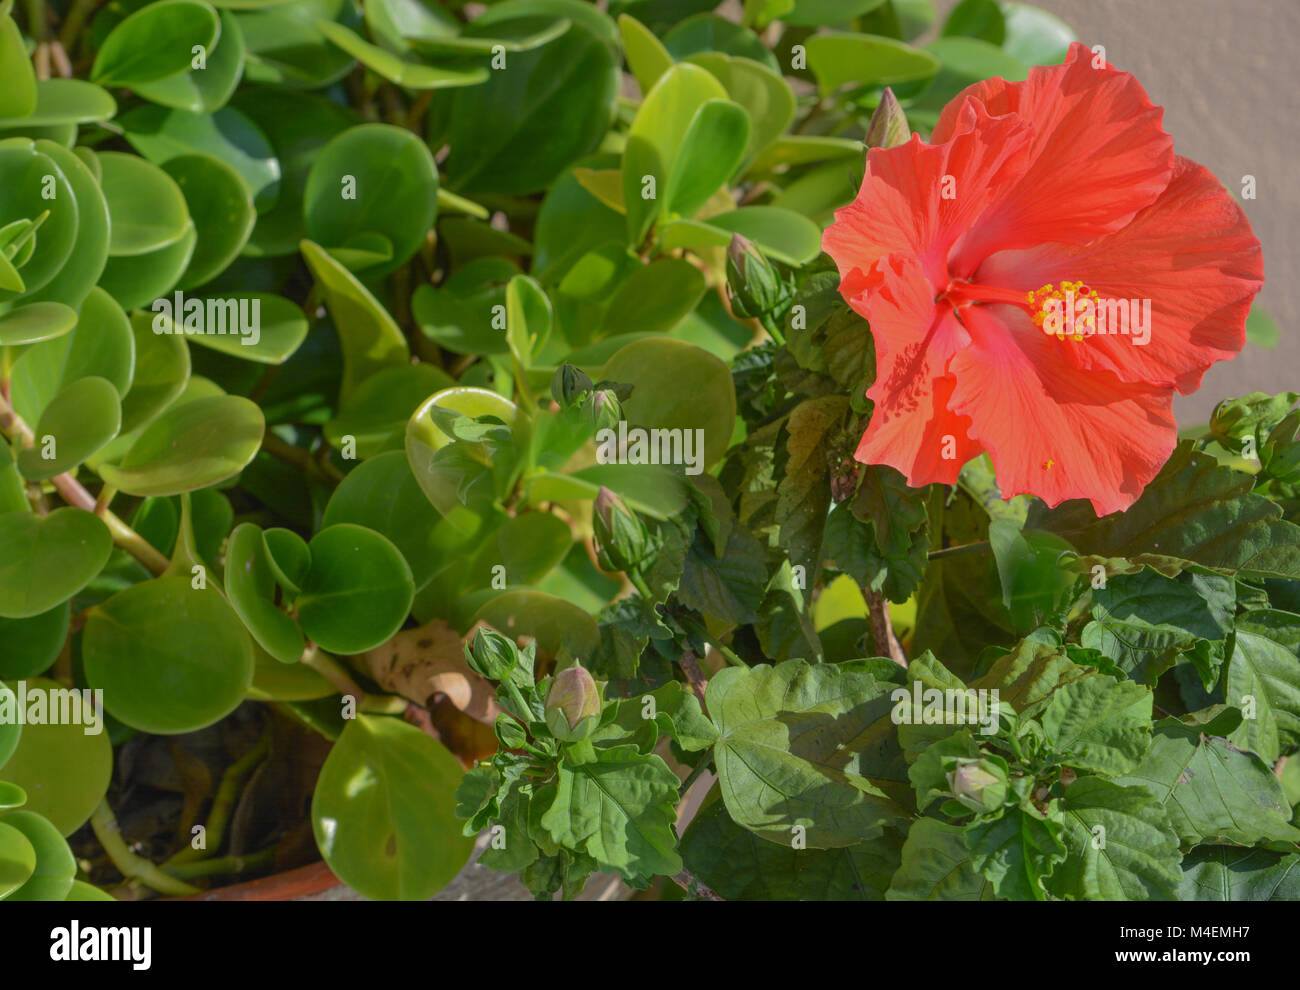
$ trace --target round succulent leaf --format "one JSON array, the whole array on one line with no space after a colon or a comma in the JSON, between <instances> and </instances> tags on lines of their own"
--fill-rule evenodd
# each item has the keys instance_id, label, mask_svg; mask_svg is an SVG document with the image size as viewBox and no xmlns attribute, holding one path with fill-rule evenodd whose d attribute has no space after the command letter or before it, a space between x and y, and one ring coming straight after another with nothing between
<instances>
[{"instance_id":1,"label":"round succulent leaf","mask_svg":"<svg viewBox=\"0 0 1300 990\"><path fill-rule=\"evenodd\" d=\"M203 154L172 157L162 168L176 183L186 200L188 212L198 234L195 249L178 284L181 289L190 289L204 284L223 272L237 257L251 234L256 218L252 196L246 183L232 167L219 159Z\"/></svg>"},{"instance_id":2,"label":"round succulent leaf","mask_svg":"<svg viewBox=\"0 0 1300 990\"><path fill-rule=\"evenodd\" d=\"M189 68L195 45L209 51L218 38L221 26L215 8L201 0L162 0L134 11L113 28L100 46L91 70L91 81L107 86L128 87L170 77Z\"/></svg>"},{"instance_id":3,"label":"round succulent leaf","mask_svg":"<svg viewBox=\"0 0 1300 990\"><path fill-rule=\"evenodd\" d=\"M275 659L283 663L295 663L300 659L305 645L303 634L293 619L275 604L276 578L271 567L261 528L252 523L243 523L231 534L226 557L225 589L231 604L256 642Z\"/></svg>"},{"instance_id":4,"label":"round succulent leaf","mask_svg":"<svg viewBox=\"0 0 1300 990\"><path fill-rule=\"evenodd\" d=\"M299 622L307 637L330 653L356 654L382 644L398 631L408 615L414 595L414 583L410 567L398 549L378 532L355 524L336 524L321 530L310 542L311 566L296 606Z\"/></svg>"},{"instance_id":5,"label":"round succulent leaf","mask_svg":"<svg viewBox=\"0 0 1300 990\"><path fill-rule=\"evenodd\" d=\"M65 838L82 827L107 793L113 767L113 748L99 712L97 733L95 719L87 718L83 707L81 722L31 723L24 725L17 748L3 766L3 779L23 789L27 795L25 810L44 816ZM30 707L33 692L45 692L44 703L69 701L70 711L76 711L70 696L51 694L68 690L55 681L38 678L25 681L25 690ZM9 687L16 690L18 685L11 683Z\"/></svg>"},{"instance_id":6,"label":"round succulent leaf","mask_svg":"<svg viewBox=\"0 0 1300 990\"><path fill-rule=\"evenodd\" d=\"M36 108L36 79L32 63L28 56L23 36L12 16L6 13L0 16L0 65L4 68L3 84L0 88L0 118L6 117L23 118L31 114Z\"/></svg>"},{"instance_id":7,"label":"round succulent leaf","mask_svg":"<svg viewBox=\"0 0 1300 990\"><path fill-rule=\"evenodd\" d=\"M354 58L328 41L317 25L323 20L341 23L350 27L361 22L354 6L344 0L297 0L291 3L261 5L254 9L241 9L237 15L247 50L245 77L248 81L292 88L315 89L325 87L345 76L355 65Z\"/></svg>"},{"instance_id":8,"label":"round succulent leaf","mask_svg":"<svg viewBox=\"0 0 1300 990\"><path fill-rule=\"evenodd\" d=\"M0 899L7 898L10 894L19 889L32 877L36 867L36 852L30 841L22 831L0 820Z\"/></svg>"},{"instance_id":9,"label":"round succulent leaf","mask_svg":"<svg viewBox=\"0 0 1300 990\"><path fill-rule=\"evenodd\" d=\"M818 81L822 94L828 94L847 84L882 86L931 78L939 69L940 59L930 52L887 37L864 34L830 32L810 36L805 43L808 64Z\"/></svg>"},{"instance_id":10,"label":"round succulent leaf","mask_svg":"<svg viewBox=\"0 0 1300 990\"><path fill-rule=\"evenodd\" d=\"M255 200L259 208L259 220L245 252L250 257L280 256L296 253L305 234L302 211L302 195L316 154L332 137L358 121L354 111L315 94L262 87L243 87L233 97L231 106L255 124L270 142L280 169L279 192L273 208L263 208L260 193Z\"/></svg>"},{"instance_id":11,"label":"round succulent leaf","mask_svg":"<svg viewBox=\"0 0 1300 990\"><path fill-rule=\"evenodd\" d=\"M27 512L11 512L0 515L0 545L6 549L0 560L0 618L29 618L50 611L84 588L104 568L114 543L107 527L94 513L66 506L42 516Z\"/></svg>"},{"instance_id":12,"label":"round succulent leaf","mask_svg":"<svg viewBox=\"0 0 1300 990\"><path fill-rule=\"evenodd\" d=\"M44 410L35 429L35 446L19 452L18 463L21 471L28 480L37 481L48 479L76 467L117 435L121 424L121 408L119 395L111 382L99 377L86 377L74 382L61 391Z\"/></svg>"},{"instance_id":13,"label":"round succulent leaf","mask_svg":"<svg viewBox=\"0 0 1300 990\"><path fill-rule=\"evenodd\" d=\"M237 474L253 459L260 447L265 429L265 422L261 409L251 401L240 396L217 395L197 399L180 405L148 425L118 465L100 465L98 471L105 481L125 493L135 495L170 495L197 490L223 481Z\"/></svg>"},{"instance_id":14,"label":"round succulent leaf","mask_svg":"<svg viewBox=\"0 0 1300 990\"><path fill-rule=\"evenodd\" d=\"M134 310L146 306L175 287L185 270L196 246L198 236L191 222L178 241L146 254L122 257L110 257L99 283L125 310Z\"/></svg>"},{"instance_id":15,"label":"round succulent leaf","mask_svg":"<svg viewBox=\"0 0 1300 990\"><path fill-rule=\"evenodd\" d=\"M388 81L409 90L433 90L445 88L476 85L485 81L490 71L482 65L463 68L435 66L399 56L384 48L369 42L347 27L327 21L318 21L316 27L330 42Z\"/></svg>"},{"instance_id":16,"label":"round succulent leaf","mask_svg":"<svg viewBox=\"0 0 1300 990\"><path fill-rule=\"evenodd\" d=\"M319 288L338 332L343 352L343 378L340 398L344 401L359 383L384 368L407 363L409 359L409 346L399 326L384 307L356 277L318 245L308 240L301 243L302 254Z\"/></svg>"},{"instance_id":17,"label":"round succulent leaf","mask_svg":"<svg viewBox=\"0 0 1300 990\"><path fill-rule=\"evenodd\" d=\"M341 449L350 437L355 445L355 457L365 460L389 448L394 438L402 436L412 409L420 405L430 394L452 386L454 382L445 372L431 364L422 363L386 368L367 378L344 401L337 416L325 424L324 431L331 444Z\"/></svg>"},{"instance_id":18,"label":"round succulent leaf","mask_svg":"<svg viewBox=\"0 0 1300 990\"><path fill-rule=\"evenodd\" d=\"M4 814L2 823L23 833L31 844L36 856L34 870L26 882L7 896L8 902L31 901L63 901L70 891L78 868L76 860L67 842L57 828L40 814L25 809Z\"/></svg>"},{"instance_id":19,"label":"round succulent leaf","mask_svg":"<svg viewBox=\"0 0 1300 990\"><path fill-rule=\"evenodd\" d=\"M461 502L459 493L472 468L438 459L439 452L453 441L436 423L433 414L434 409L454 411L475 418L491 415L508 425L515 423L517 411L514 403L495 392L474 386L455 386L436 393L419 406L411 416L406 427L405 450L415 479L433 506L462 530L476 531L482 523L479 517Z\"/></svg>"},{"instance_id":20,"label":"round succulent leaf","mask_svg":"<svg viewBox=\"0 0 1300 990\"><path fill-rule=\"evenodd\" d=\"M601 17L613 38L613 45L575 13L570 30L535 49L507 55L509 70L492 72L483 84L451 91L430 113L430 142L436 147L446 142L452 150L445 164L446 184L456 191L471 194L482 191L504 194L528 194L548 187L569 166L598 147L613 119L620 78L616 28L604 15L582 4L572 5ZM524 8L509 3L503 17L524 16ZM572 9L566 6L563 16L570 16Z\"/></svg>"},{"instance_id":21,"label":"round succulent leaf","mask_svg":"<svg viewBox=\"0 0 1300 990\"><path fill-rule=\"evenodd\" d=\"M205 307L216 306L225 311L239 313L238 326L242 332L212 332L191 335L188 340L203 347L259 364L282 364L294 354L308 335L308 322L301 308L294 302L281 296L258 292L236 292L199 300Z\"/></svg>"},{"instance_id":22,"label":"round succulent leaf","mask_svg":"<svg viewBox=\"0 0 1300 990\"><path fill-rule=\"evenodd\" d=\"M349 473L332 495L322 518L322 527L345 523L357 524L382 534L396 546L410 566L415 588L423 588L445 561L435 537L435 529L442 520L415 480L405 453L399 450L376 454Z\"/></svg>"},{"instance_id":23,"label":"round succulent leaf","mask_svg":"<svg viewBox=\"0 0 1300 990\"><path fill-rule=\"evenodd\" d=\"M269 528L262 533L267 553L267 562L277 582L295 598L300 593L310 567L311 558L308 543L300 536L291 530L280 528Z\"/></svg>"},{"instance_id":24,"label":"round succulent leaf","mask_svg":"<svg viewBox=\"0 0 1300 990\"><path fill-rule=\"evenodd\" d=\"M117 903L117 898L91 884L74 879L69 893L64 902L101 902L105 901Z\"/></svg>"},{"instance_id":25,"label":"round succulent leaf","mask_svg":"<svg viewBox=\"0 0 1300 990\"><path fill-rule=\"evenodd\" d=\"M718 15L706 12L690 16L676 24L663 38L663 46L672 57L679 61L701 53L717 53L727 56L739 56L757 63L773 71L778 71L780 67L775 57L759 37L750 29Z\"/></svg>"},{"instance_id":26,"label":"round succulent leaf","mask_svg":"<svg viewBox=\"0 0 1300 990\"><path fill-rule=\"evenodd\" d=\"M19 306L0 316L0 346L17 346L52 340L61 337L71 331L77 322L77 311L65 304L54 302L38 302Z\"/></svg>"},{"instance_id":27,"label":"round succulent leaf","mask_svg":"<svg viewBox=\"0 0 1300 990\"><path fill-rule=\"evenodd\" d=\"M113 257L145 255L180 241L192 223L185 198L176 182L159 167L139 156L109 151L98 154L102 171L101 187L108 205L110 217L109 255Z\"/></svg>"},{"instance_id":28,"label":"round succulent leaf","mask_svg":"<svg viewBox=\"0 0 1300 990\"><path fill-rule=\"evenodd\" d=\"M122 400L122 434L130 433L154 419L183 392L191 374L190 354L183 337L176 333L169 319L161 311L155 314L135 313L129 318L134 350L134 372L129 389Z\"/></svg>"},{"instance_id":29,"label":"round succulent leaf","mask_svg":"<svg viewBox=\"0 0 1300 990\"><path fill-rule=\"evenodd\" d=\"M264 650L255 646L255 663L253 679L248 695L249 700L287 702L316 700L338 694L338 689L311 667L302 663L287 664L279 662Z\"/></svg>"},{"instance_id":30,"label":"round succulent leaf","mask_svg":"<svg viewBox=\"0 0 1300 990\"><path fill-rule=\"evenodd\" d=\"M68 124L80 124L109 120L115 116L117 108L116 102L110 93L102 87L83 80L57 78L36 81L36 106L33 113L21 119L23 128L37 128ZM0 124L8 123L0 119Z\"/></svg>"},{"instance_id":31,"label":"round succulent leaf","mask_svg":"<svg viewBox=\"0 0 1300 990\"><path fill-rule=\"evenodd\" d=\"M138 95L154 103L189 111L211 113L225 105L239 84L244 69L245 47L238 21L232 13L219 9L220 33L215 45L205 52L205 62L201 68L196 68L193 61L181 72L164 78L133 85L132 89Z\"/></svg>"},{"instance_id":32,"label":"round succulent leaf","mask_svg":"<svg viewBox=\"0 0 1300 990\"><path fill-rule=\"evenodd\" d=\"M600 371L600 378L633 386L633 393L622 405L628 425L651 429L679 429L685 431L702 431L691 436L703 438L703 469L717 463L729 447L735 424L736 398L730 370L724 362L699 347L669 338L645 338L628 344L613 355ZM683 451L687 436L683 433Z\"/></svg>"},{"instance_id":33,"label":"round succulent leaf","mask_svg":"<svg viewBox=\"0 0 1300 990\"><path fill-rule=\"evenodd\" d=\"M77 203L78 227L70 255L56 275L41 288L28 294L27 301L53 301L80 308L94 288L106 264L110 238L108 205L99 183L98 175L76 153L51 141L37 140L37 149L56 163L71 187Z\"/></svg>"},{"instance_id":34,"label":"round succulent leaf","mask_svg":"<svg viewBox=\"0 0 1300 990\"><path fill-rule=\"evenodd\" d=\"M70 608L65 602L43 613L20 619L0 618L0 642L5 645L0 654L0 678L17 680L36 676L47 671L57 658L66 640L70 623Z\"/></svg>"},{"instance_id":35,"label":"round succulent leaf","mask_svg":"<svg viewBox=\"0 0 1300 990\"><path fill-rule=\"evenodd\" d=\"M0 139L0 224L7 225L17 220L35 221L43 216L35 235L12 260L12 267L21 268L22 293L33 294L47 285L61 270L71 257L80 220L76 196L66 176L53 159L39 150L35 141L24 136ZM0 300L12 299L16 293L11 289L0 292Z\"/></svg>"},{"instance_id":36,"label":"round succulent leaf","mask_svg":"<svg viewBox=\"0 0 1300 990\"><path fill-rule=\"evenodd\" d=\"M197 113L151 105L141 105L129 111L116 121L124 128L126 139L137 152L154 165L163 166L174 158L198 154L208 155L225 163L237 172L252 192L257 211L262 214L274 207L279 198L281 179L281 162L264 129L236 107L224 107L213 113Z\"/></svg>"},{"instance_id":37,"label":"round succulent leaf","mask_svg":"<svg viewBox=\"0 0 1300 990\"><path fill-rule=\"evenodd\" d=\"M103 690L105 708L116 718L135 729L156 734L187 733L215 723L235 709L245 696L253 674L253 646L237 614L216 589L195 590L188 575L144 581L116 594L90 610L81 638L85 677L92 688Z\"/></svg>"},{"instance_id":38,"label":"round succulent leaf","mask_svg":"<svg viewBox=\"0 0 1300 990\"><path fill-rule=\"evenodd\" d=\"M428 900L460 871L473 849L473 839L462 835L462 822L455 816L455 792L464 774L459 762L443 745L407 723L391 717L359 715L348 722L322 768L312 801L312 822L317 843L332 871L344 882L371 900Z\"/></svg>"},{"instance_id":39,"label":"round succulent leaf","mask_svg":"<svg viewBox=\"0 0 1300 990\"><path fill-rule=\"evenodd\" d=\"M94 287L83 303L76 327L69 333L59 338L26 347L14 366L11 382L11 400L19 414L29 423L37 420L54 396L71 384L85 377L100 377L111 382L119 396L124 396L130 387L135 359L135 345L130 323L121 307L101 289Z\"/></svg>"},{"instance_id":40,"label":"round succulent leaf","mask_svg":"<svg viewBox=\"0 0 1300 990\"><path fill-rule=\"evenodd\" d=\"M539 652L554 657L588 660L599 646L601 633L594 618L588 613L565 599L536 590L522 589L503 593L481 606L474 617L474 622L483 621L508 637L528 636L536 640Z\"/></svg>"},{"instance_id":41,"label":"round succulent leaf","mask_svg":"<svg viewBox=\"0 0 1300 990\"><path fill-rule=\"evenodd\" d=\"M385 274L407 261L426 237L437 216L438 171L427 145L409 130L386 124L361 124L336 136L319 152L307 180L303 206L307 235L313 241L327 247L343 246L359 234L380 234L392 244L393 257L386 263L367 270L367 276Z\"/></svg>"},{"instance_id":42,"label":"round succulent leaf","mask_svg":"<svg viewBox=\"0 0 1300 990\"><path fill-rule=\"evenodd\" d=\"M11 714L5 719L0 721L0 767L4 766L16 750L22 735L23 726L15 714ZM16 713L18 701L17 696L10 687L0 681L0 709L6 709L7 713ZM13 801L17 796L11 793L5 801ZM25 793L23 799L25 803Z\"/></svg>"}]
</instances>

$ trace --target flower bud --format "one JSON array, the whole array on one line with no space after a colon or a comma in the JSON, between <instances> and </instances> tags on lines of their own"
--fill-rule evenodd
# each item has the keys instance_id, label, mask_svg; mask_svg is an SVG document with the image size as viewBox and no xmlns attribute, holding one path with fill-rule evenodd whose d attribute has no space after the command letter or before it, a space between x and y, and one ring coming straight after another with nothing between
<instances>
[{"instance_id":1,"label":"flower bud","mask_svg":"<svg viewBox=\"0 0 1300 990\"><path fill-rule=\"evenodd\" d=\"M634 569L650 555L651 539L645 524L610 490L602 486L599 490L594 503L593 524L598 560L602 567L611 571L626 571Z\"/></svg>"},{"instance_id":2,"label":"flower bud","mask_svg":"<svg viewBox=\"0 0 1300 990\"><path fill-rule=\"evenodd\" d=\"M947 774L948 784L956 800L966 807L977 812L991 812L1000 808L1005 801L1007 793L1007 783L1005 775L996 765L987 760L964 759L959 761L957 768Z\"/></svg>"},{"instance_id":3,"label":"flower bud","mask_svg":"<svg viewBox=\"0 0 1300 990\"><path fill-rule=\"evenodd\" d=\"M509 715L504 712L498 715L494 727L495 735L504 749L520 749L527 743L527 734L525 728L517 721Z\"/></svg>"},{"instance_id":4,"label":"flower bud","mask_svg":"<svg viewBox=\"0 0 1300 990\"><path fill-rule=\"evenodd\" d=\"M593 384L590 378L577 367L566 362L557 369L551 380L551 392L554 399L562 408L566 408L592 389Z\"/></svg>"},{"instance_id":5,"label":"flower bud","mask_svg":"<svg viewBox=\"0 0 1300 990\"><path fill-rule=\"evenodd\" d=\"M477 673L491 680L501 682L506 680L516 665L518 658L517 648L507 637L485 626L480 626L471 643L464 648L468 666Z\"/></svg>"},{"instance_id":6,"label":"flower bud","mask_svg":"<svg viewBox=\"0 0 1300 990\"><path fill-rule=\"evenodd\" d=\"M588 671L579 664L556 673L546 698L546 723L556 738L563 740L579 740L587 737L594 728L600 717L602 707L599 689Z\"/></svg>"},{"instance_id":7,"label":"flower bud","mask_svg":"<svg viewBox=\"0 0 1300 990\"><path fill-rule=\"evenodd\" d=\"M754 318L778 312L788 303L794 291L775 268L748 239L739 234L733 234L727 253L727 275L733 313L743 318Z\"/></svg>"},{"instance_id":8,"label":"flower bud","mask_svg":"<svg viewBox=\"0 0 1300 990\"><path fill-rule=\"evenodd\" d=\"M593 421L597 430L606 429L616 429L623 416L621 402L613 389L603 388L595 391L592 396L592 403L591 408Z\"/></svg>"},{"instance_id":9,"label":"flower bud","mask_svg":"<svg viewBox=\"0 0 1300 990\"><path fill-rule=\"evenodd\" d=\"M871 119L864 141L867 147L890 148L906 143L910 137L910 128L903 109L891 89L887 87Z\"/></svg>"}]
</instances>

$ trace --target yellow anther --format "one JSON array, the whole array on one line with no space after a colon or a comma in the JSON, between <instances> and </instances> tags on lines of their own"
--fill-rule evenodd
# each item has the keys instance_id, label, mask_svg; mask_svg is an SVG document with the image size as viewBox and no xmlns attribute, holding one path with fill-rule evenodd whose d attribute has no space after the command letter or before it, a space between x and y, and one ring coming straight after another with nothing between
<instances>
[{"instance_id":1,"label":"yellow anther","mask_svg":"<svg viewBox=\"0 0 1300 990\"><path fill-rule=\"evenodd\" d=\"M1098 293L1081 281L1062 280L1059 290L1053 283L1048 283L1038 289L1027 292L1027 302L1036 308L1031 317L1034 324L1041 329L1050 317L1060 329L1052 334L1060 340L1082 341L1088 336L1096 332L1095 317L1095 303L1098 299ZM1079 307L1081 300L1093 300L1094 306Z\"/></svg>"}]
</instances>

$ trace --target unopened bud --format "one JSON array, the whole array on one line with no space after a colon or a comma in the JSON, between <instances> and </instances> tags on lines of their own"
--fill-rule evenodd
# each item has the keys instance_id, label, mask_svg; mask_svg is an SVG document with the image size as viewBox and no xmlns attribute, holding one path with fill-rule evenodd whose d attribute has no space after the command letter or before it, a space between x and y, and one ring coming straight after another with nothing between
<instances>
[{"instance_id":1,"label":"unopened bud","mask_svg":"<svg viewBox=\"0 0 1300 990\"><path fill-rule=\"evenodd\" d=\"M616 429L623 415L622 406L614 390L609 388L596 390L592 397L592 417L597 430L604 429Z\"/></svg>"},{"instance_id":2,"label":"unopened bud","mask_svg":"<svg viewBox=\"0 0 1300 990\"><path fill-rule=\"evenodd\" d=\"M610 489L601 486L594 502L593 525L598 561L607 571L627 571L635 569L650 554L651 540L645 524Z\"/></svg>"},{"instance_id":3,"label":"unopened bud","mask_svg":"<svg viewBox=\"0 0 1300 990\"><path fill-rule=\"evenodd\" d=\"M864 141L868 148L890 148L906 143L910 137L910 127L900 103L887 86L871 120Z\"/></svg>"},{"instance_id":4,"label":"unopened bud","mask_svg":"<svg viewBox=\"0 0 1300 990\"><path fill-rule=\"evenodd\" d=\"M577 367L566 362L557 369L551 380L551 393L556 402L563 408L570 406L579 398L591 390L593 384L590 378Z\"/></svg>"},{"instance_id":5,"label":"unopened bud","mask_svg":"<svg viewBox=\"0 0 1300 990\"><path fill-rule=\"evenodd\" d=\"M480 626L473 639L465 648L467 664L477 673L493 681L501 682L507 679L518 661L518 652L516 646L507 637L485 626Z\"/></svg>"},{"instance_id":6,"label":"unopened bud","mask_svg":"<svg viewBox=\"0 0 1300 990\"><path fill-rule=\"evenodd\" d=\"M727 251L727 275L733 313L743 318L754 318L778 312L783 309L793 296L793 288L747 238L734 233Z\"/></svg>"},{"instance_id":7,"label":"unopened bud","mask_svg":"<svg viewBox=\"0 0 1300 990\"><path fill-rule=\"evenodd\" d=\"M495 735L504 749L520 749L527 743L527 733L523 726L508 714L502 712L497 718L494 727Z\"/></svg>"},{"instance_id":8,"label":"unopened bud","mask_svg":"<svg viewBox=\"0 0 1300 990\"><path fill-rule=\"evenodd\" d=\"M956 769L947 774L949 786L956 800L966 807L977 812L992 812L1001 807L1005 801L1007 793L1007 782L1005 776L996 765L987 760L961 760Z\"/></svg>"},{"instance_id":9,"label":"unopened bud","mask_svg":"<svg viewBox=\"0 0 1300 990\"><path fill-rule=\"evenodd\" d=\"M586 738L594 728L601 714L601 701L599 689L588 671L579 664L556 673L547 695L546 702L546 723L556 738L563 740L576 740Z\"/></svg>"}]
</instances>

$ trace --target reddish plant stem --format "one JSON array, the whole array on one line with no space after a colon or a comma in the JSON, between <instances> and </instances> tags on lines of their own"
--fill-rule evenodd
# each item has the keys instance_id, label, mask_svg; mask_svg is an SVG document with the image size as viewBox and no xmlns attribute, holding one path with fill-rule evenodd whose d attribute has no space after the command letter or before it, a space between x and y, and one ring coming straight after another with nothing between
<instances>
[{"instance_id":1,"label":"reddish plant stem","mask_svg":"<svg viewBox=\"0 0 1300 990\"><path fill-rule=\"evenodd\" d=\"M882 594L868 589L862 589L868 608L872 631L878 654L886 651L889 657L905 669L908 665L908 661L899 641L893 632L887 602Z\"/></svg>"}]
</instances>

